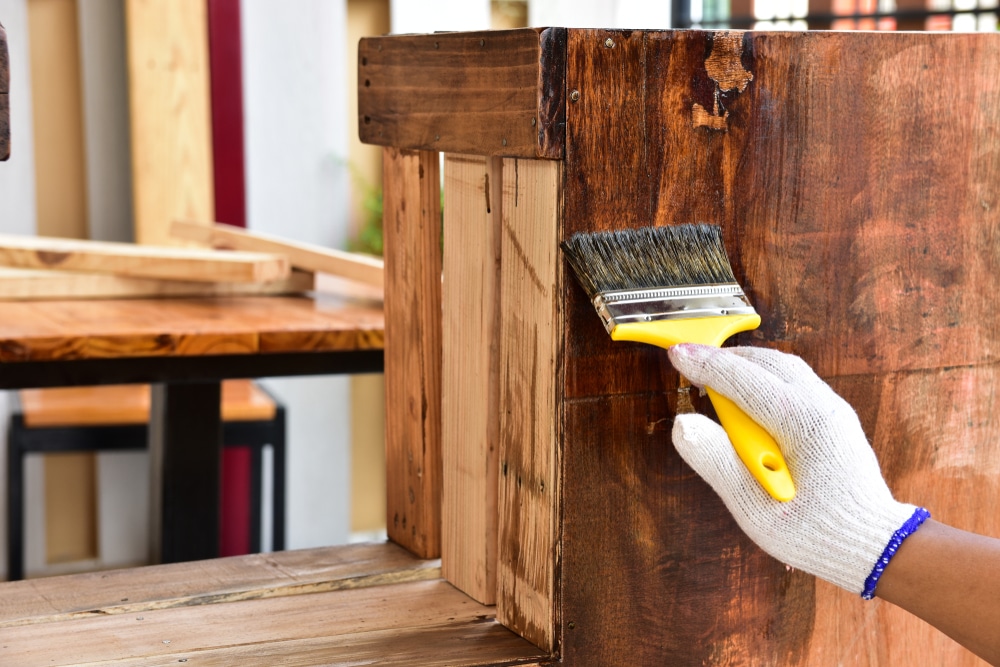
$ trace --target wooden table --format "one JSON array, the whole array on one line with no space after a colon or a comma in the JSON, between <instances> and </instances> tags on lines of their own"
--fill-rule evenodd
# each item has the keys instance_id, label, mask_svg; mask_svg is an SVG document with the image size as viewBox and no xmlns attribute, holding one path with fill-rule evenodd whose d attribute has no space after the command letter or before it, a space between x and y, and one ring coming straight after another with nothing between
<instances>
[{"instance_id":1,"label":"wooden table","mask_svg":"<svg viewBox=\"0 0 1000 667\"><path fill-rule=\"evenodd\" d=\"M221 454L220 380L228 378L380 372L383 366L382 353L384 320L381 303L321 295L311 297L272 297L12 302L0 303L0 389L153 382L150 434L154 548L161 562L177 562L218 556L220 458Z\"/></svg>"}]
</instances>

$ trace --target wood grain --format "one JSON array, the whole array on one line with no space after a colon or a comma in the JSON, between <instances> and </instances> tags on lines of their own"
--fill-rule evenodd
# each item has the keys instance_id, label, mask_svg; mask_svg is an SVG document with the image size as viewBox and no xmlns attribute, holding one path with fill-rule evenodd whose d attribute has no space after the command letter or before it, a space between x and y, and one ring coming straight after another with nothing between
<instances>
[{"instance_id":1,"label":"wood grain","mask_svg":"<svg viewBox=\"0 0 1000 667\"><path fill-rule=\"evenodd\" d=\"M425 558L440 557L442 459L441 455L441 248L440 173L437 153L406 151L389 148L384 151L384 163L385 311L385 336L387 529L389 538Z\"/></svg>"},{"instance_id":2,"label":"wood grain","mask_svg":"<svg viewBox=\"0 0 1000 667\"><path fill-rule=\"evenodd\" d=\"M40 427L136 424L148 424L150 411L150 385L136 384L132 385L110 385L94 387L68 387L44 389L26 389L18 392L25 424L29 428ZM275 402L253 381L240 379L222 381L222 421L252 421L273 419L275 412Z\"/></svg>"},{"instance_id":3,"label":"wood grain","mask_svg":"<svg viewBox=\"0 0 1000 667\"><path fill-rule=\"evenodd\" d=\"M170 244L169 224L172 219L211 220L214 216L213 167L211 128L207 11L203 0L180 0L166 3L126 0L125 14L136 242L144 244Z\"/></svg>"},{"instance_id":4,"label":"wood grain","mask_svg":"<svg viewBox=\"0 0 1000 667\"><path fill-rule=\"evenodd\" d=\"M161 609L219 604L236 601L288 596L434 579L440 575L439 563L417 559L396 545L375 543L288 551L146 567L45 578L0 584L0 628L103 616L136 614Z\"/></svg>"},{"instance_id":5,"label":"wood grain","mask_svg":"<svg viewBox=\"0 0 1000 667\"><path fill-rule=\"evenodd\" d=\"M440 579L439 562L418 559L393 544L364 544L245 556L0 584L0 624L4 638L4 664L129 664L172 665L186 661L209 665L289 665L352 664L374 662L391 665L494 665L537 664L546 654L493 621L493 609L476 603Z\"/></svg>"},{"instance_id":6,"label":"wood grain","mask_svg":"<svg viewBox=\"0 0 1000 667\"><path fill-rule=\"evenodd\" d=\"M261 253L234 252L217 252L209 250L144 246L128 243L89 241L75 239L0 235L0 264L15 267L105 273L137 277L216 282L264 282L288 278L290 271L288 261L283 257Z\"/></svg>"},{"instance_id":7,"label":"wood grain","mask_svg":"<svg viewBox=\"0 0 1000 667\"><path fill-rule=\"evenodd\" d=\"M310 594L308 598L283 596L218 604L172 608L44 623L4 629L5 664L132 664L173 665L188 660L211 665L335 664L448 665L473 665L536 662L545 654L494 622L491 608L475 603L442 580L412 582Z\"/></svg>"},{"instance_id":8,"label":"wood grain","mask_svg":"<svg viewBox=\"0 0 1000 667\"><path fill-rule=\"evenodd\" d=\"M555 579L559 537L560 458L559 449L560 354L562 318L562 279L557 240L561 224L563 175L561 162L504 159L503 180L500 297L500 424L499 551L497 616L502 623L535 644L551 652L556 646L557 587Z\"/></svg>"},{"instance_id":9,"label":"wood grain","mask_svg":"<svg viewBox=\"0 0 1000 667\"><path fill-rule=\"evenodd\" d=\"M10 118L9 95L9 54L7 46L7 35L1 23L0 26L0 162L8 159L10 155Z\"/></svg>"},{"instance_id":10,"label":"wood grain","mask_svg":"<svg viewBox=\"0 0 1000 667\"><path fill-rule=\"evenodd\" d=\"M356 253L346 252L259 233L251 233L234 226L217 223L213 225L183 221L174 221L171 226L171 233L174 237L199 242L217 248L268 253L286 256L293 267L315 272L323 272L349 279L378 288L384 288L384 264L382 259Z\"/></svg>"},{"instance_id":11,"label":"wood grain","mask_svg":"<svg viewBox=\"0 0 1000 667\"><path fill-rule=\"evenodd\" d=\"M442 572L447 581L483 604L495 604L497 583L497 503L500 420L499 381L500 353L500 278L503 163L499 158L445 155L444 180L443 320L442 405L442 456L445 475L442 491Z\"/></svg>"},{"instance_id":12,"label":"wood grain","mask_svg":"<svg viewBox=\"0 0 1000 667\"><path fill-rule=\"evenodd\" d=\"M733 268L765 322L760 330L736 339L799 353L858 407L890 485L902 500L926 504L945 522L999 536L1000 487L990 473L998 453L992 415L1000 320L981 289L996 274L1000 211L991 185L1000 177L1000 153L992 150L1000 117L1000 84L989 72L1000 52L1000 36L947 34L622 32L570 31L566 85L581 92L567 114L565 233L703 221L721 224ZM626 652L635 663L669 660L670 664L980 664L953 643L885 605L870 606L769 559L741 534L715 495L681 462L669 443L676 376L658 349L610 341L581 290L570 284L565 292L565 426L563 443L562 654L566 664L609 664Z\"/></svg>"},{"instance_id":13,"label":"wood grain","mask_svg":"<svg viewBox=\"0 0 1000 667\"><path fill-rule=\"evenodd\" d=\"M87 301L0 302L0 362L129 357L197 356L223 354L255 354L265 352L382 349L384 316L380 308L335 297L227 297L210 299L167 299Z\"/></svg>"},{"instance_id":14,"label":"wood grain","mask_svg":"<svg viewBox=\"0 0 1000 667\"><path fill-rule=\"evenodd\" d=\"M519 30L364 38L359 45L358 86L359 132L363 142L401 148L484 155L561 158L564 139L564 87L565 29L526 29Z\"/></svg>"},{"instance_id":15,"label":"wood grain","mask_svg":"<svg viewBox=\"0 0 1000 667\"><path fill-rule=\"evenodd\" d=\"M312 273L293 270L287 279L259 283L209 282L137 278L107 274L0 267L0 300L85 299L260 295L304 293L315 289L315 277Z\"/></svg>"}]
</instances>

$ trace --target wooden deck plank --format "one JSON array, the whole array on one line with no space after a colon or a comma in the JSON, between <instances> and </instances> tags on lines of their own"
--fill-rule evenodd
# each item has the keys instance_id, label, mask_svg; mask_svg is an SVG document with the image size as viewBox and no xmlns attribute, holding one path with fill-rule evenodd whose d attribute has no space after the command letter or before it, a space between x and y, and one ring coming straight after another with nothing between
<instances>
[{"instance_id":1,"label":"wooden deck plank","mask_svg":"<svg viewBox=\"0 0 1000 667\"><path fill-rule=\"evenodd\" d=\"M180 660L206 656L207 664L275 664L286 656L294 665L327 664L366 658L377 664L380 659L390 664L509 664L515 660L536 661L545 654L493 621L493 609L476 603L443 580L433 580L311 594L307 597L287 596L153 610L109 616L104 615L4 628L3 654L5 665L177 664ZM390 659L398 651L403 657Z\"/></svg>"},{"instance_id":2,"label":"wooden deck plank","mask_svg":"<svg viewBox=\"0 0 1000 667\"><path fill-rule=\"evenodd\" d=\"M390 543L340 546L270 553L29 580L0 584L0 628L127 614L134 614L161 609L207 605L242 600L295 596L303 594L433 579L440 577L439 562L415 559L408 551Z\"/></svg>"}]
</instances>

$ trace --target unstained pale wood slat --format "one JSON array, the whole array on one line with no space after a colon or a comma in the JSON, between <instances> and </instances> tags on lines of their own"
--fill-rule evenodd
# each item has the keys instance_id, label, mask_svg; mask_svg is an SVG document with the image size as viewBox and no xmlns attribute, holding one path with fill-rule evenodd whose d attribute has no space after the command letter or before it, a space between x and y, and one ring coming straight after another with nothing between
<instances>
[{"instance_id":1,"label":"unstained pale wood slat","mask_svg":"<svg viewBox=\"0 0 1000 667\"><path fill-rule=\"evenodd\" d=\"M442 567L445 579L482 603L494 604L496 600L497 498L500 417L499 413L500 307L499 289L503 159L449 154L445 156L444 193L443 319L442 396L442 455L445 474L442 495Z\"/></svg>"},{"instance_id":2,"label":"unstained pale wood slat","mask_svg":"<svg viewBox=\"0 0 1000 667\"><path fill-rule=\"evenodd\" d=\"M381 289L384 283L384 268L382 259L338 250L258 233L251 233L234 226L218 223L212 225L183 221L174 221L171 226L171 234L176 237L226 249L270 253L286 256L292 266L315 272L322 272L353 280Z\"/></svg>"},{"instance_id":3,"label":"unstained pale wood slat","mask_svg":"<svg viewBox=\"0 0 1000 667\"><path fill-rule=\"evenodd\" d=\"M208 250L144 246L128 243L103 242L58 238L0 235L0 264L10 266L35 269L54 269L112 274L144 278L217 282L264 282L289 278L290 266L286 258L263 253L239 252L218 252Z\"/></svg>"},{"instance_id":4,"label":"unstained pale wood slat","mask_svg":"<svg viewBox=\"0 0 1000 667\"><path fill-rule=\"evenodd\" d=\"M293 270L287 279L257 283L211 282L141 278L106 274L0 267L0 300L81 299L219 296L290 294L308 292L315 288L314 273Z\"/></svg>"}]
</instances>

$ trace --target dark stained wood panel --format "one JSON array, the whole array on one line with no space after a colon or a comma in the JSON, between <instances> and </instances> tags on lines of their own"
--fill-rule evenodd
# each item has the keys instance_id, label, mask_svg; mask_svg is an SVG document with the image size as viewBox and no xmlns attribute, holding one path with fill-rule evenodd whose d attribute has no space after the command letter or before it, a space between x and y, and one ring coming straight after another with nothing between
<instances>
[{"instance_id":1,"label":"dark stained wood panel","mask_svg":"<svg viewBox=\"0 0 1000 667\"><path fill-rule=\"evenodd\" d=\"M765 321L761 329L736 340L799 353L856 406L897 498L927 505L936 517L963 528L1000 536L1000 452L994 406L1000 374L1000 319L991 290L1000 262L1000 199L1000 80L995 76L1000 34L768 33L643 32L570 30L567 53L567 124L564 237L575 232L691 222L721 223L735 273ZM659 349L610 341L579 287L566 285L562 476L561 653L566 664L662 663L674 665L983 664L935 631L886 604L871 603L795 572L764 555L743 536L714 494L679 460L670 443L676 375Z\"/></svg>"},{"instance_id":2,"label":"dark stained wood panel","mask_svg":"<svg viewBox=\"0 0 1000 667\"><path fill-rule=\"evenodd\" d=\"M565 118L563 80L566 30L562 29L524 29L516 30L364 38L358 48L358 131L363 142L400 148L496 156L562 158Z\"/></svg>"},{"instance_id":3,"label":"dark stained wood panel","mask_svg":"<svg viewBox=\"0 0 1000 667\"><path fill-rule=\"evenodd\" d=\"M6 33L2 25L0 25L0 161L8 160L10 153L10 126L9 103L9 59Z\"/></svg>"}]
</instances>

